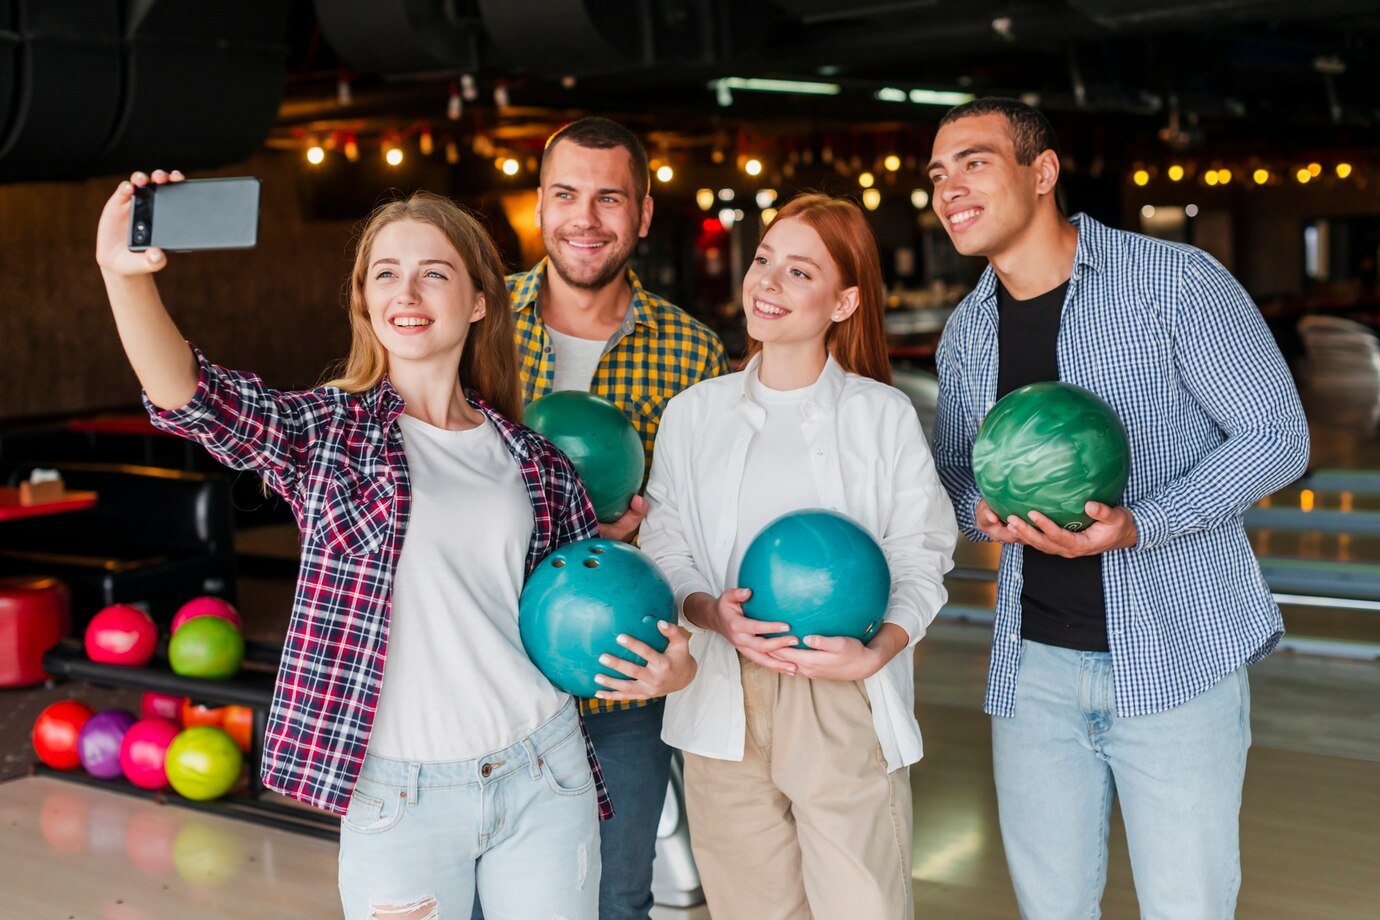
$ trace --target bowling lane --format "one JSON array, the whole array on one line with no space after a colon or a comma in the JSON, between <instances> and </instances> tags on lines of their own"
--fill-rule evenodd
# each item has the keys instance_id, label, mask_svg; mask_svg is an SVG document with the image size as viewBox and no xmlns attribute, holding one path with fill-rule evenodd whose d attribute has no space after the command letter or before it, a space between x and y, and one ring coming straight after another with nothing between
<instances>
[{"instance_id":1,"label":"bowling lane","mask_svg":"<svg viewBox=\"0 0 1380 920\"><path fill-rule=\"evenodd\" d=\"M1370 647L1380 656L1380 599L1380 551L1380 537L1353 537L1347 534L1263 530L1251 533L1253 545L1276 592L1288 635L1286 641L1309 653L1357 656ZM955 552L955 571L945 581L951 595L943 617L989 622L995 603L995 572L1001 549L994 543L975 544L961 538Z\"/></svg>"},{"instance_id":2,"label":"bowling lane","mask_svg":"<svg viewBox=\"0 0 1380 920\"><path fill-rule=\"evenodd\" d=\"M269 915L299 918L338 918L339 904L336 886L336 843L129 796L47 777L25 777L0 784L0 820L7 828L0 836L0 886L5 893L0 915L11 917L63 917L144 920L190 917L259 920Z\"/></svg>"}]
</instances>

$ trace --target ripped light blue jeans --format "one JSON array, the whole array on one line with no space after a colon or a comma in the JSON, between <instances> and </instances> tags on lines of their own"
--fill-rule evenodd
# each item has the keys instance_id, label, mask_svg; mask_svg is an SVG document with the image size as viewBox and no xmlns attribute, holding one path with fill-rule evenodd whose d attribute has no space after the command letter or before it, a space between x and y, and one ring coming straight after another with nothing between
<instances>
[{"instance_id":1,"label":"ripped light blue jeans","mask_svg":"<svg viewBox=\"0 0 1380 920\"><path fill-rule=\"evenodd\" d=\"M414 763L368 755L341 826L339 889L347 920L373 918L420 920L451 916L468 917L477 890L489 920L597 920L600 871L598 803L573 700L561 712L508 749L465 761Z\"/></svg>"}]
</instances>

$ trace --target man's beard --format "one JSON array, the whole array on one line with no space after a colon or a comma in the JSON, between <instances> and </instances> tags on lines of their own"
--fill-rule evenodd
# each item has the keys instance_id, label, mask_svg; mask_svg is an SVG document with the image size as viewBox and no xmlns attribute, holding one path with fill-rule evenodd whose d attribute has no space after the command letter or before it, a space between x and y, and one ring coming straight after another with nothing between
<instances>
[{"instance_id":1,"label":"man's beard","mask_svg":"<svg viewBox=\"0 0 1380 920\"><path fill-rule=\"evenodd\" d=\"M556 246L547 246L548 255L551 264L564 282L573 287L585 290L594 291L600 290L621 277L625 270L633 249L633 243L628 244L620 250L610 249L610 256L595 276L591 278L576 278L564 261L559 249L559 240Z\"/></svg>"}]
</instances>

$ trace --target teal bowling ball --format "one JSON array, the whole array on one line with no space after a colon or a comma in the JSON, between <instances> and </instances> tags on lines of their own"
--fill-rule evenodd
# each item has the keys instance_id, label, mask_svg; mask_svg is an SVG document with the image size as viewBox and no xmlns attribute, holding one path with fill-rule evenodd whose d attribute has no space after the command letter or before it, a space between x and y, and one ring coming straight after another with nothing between
<instances>
[{"instance_id":1,"label":"teal bowling ball","mask_svg":"<svg viewBox=\"0 0 1380 920\"><path fill-rule=\"evenodd\" d=\"M1004 521L1014 514L1029 522L1029 512L1035 509L1067 531L1080 531L1093 522L1083 509L1089 500L1112 506L1120 505L1130 472L1130 449L1125 429L1113 409L1090 390L1053 380L1030 384L1010 392L993 407L981 424L972 449L972 467L977 486L990 507Z\"/></svg>"},{"instance_id":2,"label":"teal bowling ball","mask_svg":"<svg viewBox=\"0 0 1380 920\"><path fill-rule=\"evenodd\" d=\"M667 579L646 554L624 542L595 538L568 544L550 554L533 572L520 596L519 629L525 650L536 666L557 687L578 697L593 697L602 687L593 679L597 673L624 680L624 675L599 665L598 658L603 653L645 664L645 660L623 649L615 639L620 634L627 634L662 652L669 642L657 627L658 621L676 622L674 595Z\"/></svg>"},{"instance_id":3,"label":"teal bowling ball","mask_svg":"<svg viewBox=\"0 0 1380 920\"><path fill-rule=\"evenodd\" d=\"M801 640L798 647L805 648L805 636L851 637L867 643L880 629L888 606L891 582L889 568L882 550L871 534L845 515L821 509L805 509L784 514L764 527L748 546L739 568L739 586L753 593L742 609L751 620L787 622L788 632L771 635L793 635Z\"/></svg>"},{"instance_id":4,"label":"teal bowling ball","mask_svg":"<svg viewBox=\"0 0 1380 920\"><path fill-rule=\"evenodd\" d=\"M586 391L565 390L551 393L532 402L524 411L525 424L551 440L571 460L589 496L597 517L602 522L613 522L628 509L632 498L641 486L644 474L644 451L641 439L627 415L610 401Z\"/></svg>"}]
</instances>

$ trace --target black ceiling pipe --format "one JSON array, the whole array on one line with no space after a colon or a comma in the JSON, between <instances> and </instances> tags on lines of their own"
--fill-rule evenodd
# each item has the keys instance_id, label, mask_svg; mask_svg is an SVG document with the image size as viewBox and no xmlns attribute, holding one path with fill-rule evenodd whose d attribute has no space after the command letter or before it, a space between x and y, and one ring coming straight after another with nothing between
<instances>
[{"instance_id":1,"label":"black ceiling pipe","mask_svg":"<svg viewBox=\"0 0 1380 920\"><path fill-rule=\"evenodd\" d=\"M12 67L0 91L10 90L9 119L0 128L0 179L61 178L79 171L95 159L116 120L122 86L119 4L112 2L95 3L88 0L15 0L11 26L18 39L11 55Z\"/></svg>"}]
</instances>

